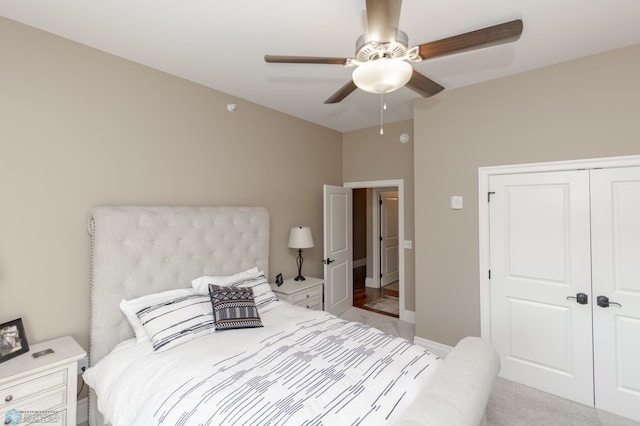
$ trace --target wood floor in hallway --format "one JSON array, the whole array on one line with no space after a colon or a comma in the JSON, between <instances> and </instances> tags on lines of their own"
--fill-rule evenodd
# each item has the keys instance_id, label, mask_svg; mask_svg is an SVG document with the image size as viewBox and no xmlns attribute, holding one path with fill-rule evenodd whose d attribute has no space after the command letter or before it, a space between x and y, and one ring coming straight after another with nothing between
<instances>
[{"instance_id":1,"label":"wood floor in hallway","mask_svg":"<svg viewBox=\"0 0 640 426\"><path fill-rule=\"evenodd\" d=\"M366 277L366 266L362 266L353 269L353 306L381 314L398 318L399 316L382 311L366 307L364 305L385 295L399 297L399 291L392 287L398 287L396 286L390 285L391 289L385 287L381 288L376 288L366 287L365 283Z\"/></svg>"}]
</instances>

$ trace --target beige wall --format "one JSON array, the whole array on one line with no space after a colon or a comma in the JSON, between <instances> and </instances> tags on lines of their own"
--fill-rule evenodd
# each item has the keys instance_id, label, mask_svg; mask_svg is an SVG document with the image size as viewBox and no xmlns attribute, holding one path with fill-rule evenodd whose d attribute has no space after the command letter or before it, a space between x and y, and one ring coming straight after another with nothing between
<instances>
[{"instance_id":1,"label":"beige wall","mask_svg":"<svg viewBox=\"0 0 640 426\"><path fill-rule=\"evenodd\" d=\"M86 349L88 338L89 259L90 240L85 226L92 207L105 204L186 205L260 205L268 208L271 215L271 248L270 279L278 272L290 277L296 272L295 251L287 248L289 227L301 224L310 226L317 246L305 251L304 274L322 276L322 184L342 184L342 134L232 97L2 18L0 20L0 322L22 317L31 343L71 333ZM235 114L225 110L228 102L239 104Z\"/></svg>"},{"instance_id":2,"label":"beige wall","mask_svg":"<svg viewBox=\"0 0 640 426\"><path fill-rule=\"evenodd\" d=\"M478 243L478 167L486 166L640 154L640 45L626 48L486 83L441 93L436 97L417 101L414 110L415 134L416 236L416 335L425 339L452 345L465 336L480 334ZM453 211L449 207L451 195L464 195L464 209Z\"/></svg>"},{"instance_id":3,"label":"beige wall","mask_svg":"<svg viewBox=\"0 0 640 426\"><path fill-rule=\"evenodd\" d=\"M405 240L414 240L414 212L413 157L414 153L413 132L413 120L384 124L384 135L379 134L379 127L375 127L343 133L343 182L376 181L398 179L404 179L405 218ZM405 250L405 309L414 312L415 303L414 280L414 250ZM402 133L408 133L410 137L409 143L401 144L399 138Z\"/></svg>"}]
</instances>

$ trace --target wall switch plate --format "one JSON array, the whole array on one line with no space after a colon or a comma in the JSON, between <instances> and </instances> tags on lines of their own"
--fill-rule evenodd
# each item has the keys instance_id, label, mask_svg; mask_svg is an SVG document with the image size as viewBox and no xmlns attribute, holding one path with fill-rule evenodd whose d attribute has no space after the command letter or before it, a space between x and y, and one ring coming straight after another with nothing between
<instances>
[{"instance_id":1,"label":"wall switch plate","mask_svg":"<svg viewBox=\"0 0 640 426\"><path fill-rule=\"evenodd\" d=\"M463 207L463 197L461 196L451 196L451 209L462 209Z\"/></svg>"},{"instance_id":2,"label":"wall switch plate","mask_svg":"<svg viewBox=\"0 0 640 426\"><path fill-rule=\"evenodd\" d=\"M78 360L77 364L78 366L78 373L76 374L80 375L88 368L89 364L89 360L88 356L84 356L82 359Z\"/></svg>"},{"instance_id":3,"label":"wall switch plate","mask_svg":"<svg viewBox=\"0 0 640 426\"><path fill-rule=\"evenodd\" d=\"M412 249L412 240L404 240L404 248L407 249Z\"/></svg>"}]
</instances>

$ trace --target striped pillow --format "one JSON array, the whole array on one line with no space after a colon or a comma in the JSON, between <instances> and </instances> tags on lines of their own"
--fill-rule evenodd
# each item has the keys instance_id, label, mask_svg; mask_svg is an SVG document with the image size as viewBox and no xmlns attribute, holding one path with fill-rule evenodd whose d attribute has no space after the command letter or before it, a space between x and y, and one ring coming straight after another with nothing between
<instances>
[{"instance_id":1,"label":"striped pillow","mask_svg":"<svg viewBox=\"0 0 640 426\"><path fill-rule=\"evenodd\" d=\"M195 294L194 290L189 288L185 288L183 289L175 289L141 296L134 299L122 300L120 304L120 308L131 325L136 336L137 342L149 341L150 340L144 328L137 315L137 312L149 306L172 300L182 296Z\"/></svg>"},{"instance_id":2,"label":"striped pillow","mask_svg":"<svg viewBox=\"0 0 640 426\"><path fill-rule=\"evenodd\" d=\"M277 304L274 304L278 299L268 283L263 273L262 272L259 276L240 280L234 282L229 286L237 288L247 288L252 289L256 306L261 314L263 314L275 308Z\"/></svg>"},{"instance_id":3,"label":"striped pillow","mask_svg":"<svg viewBox=\"0 0 640 426\"><path fill-rule=\"evenodd\" d=\"M136 314L150 339L155 351L161 352L214 331L215 327L209 297L195 293L177 297L163 302L148 305L138 310Z\"/></svg>"},{"instance_id":4,"label":"striped pillow","mask_svg":"<svg viewBox=\"0 0 640 426\"><path fill-rule=\"evenodd\" d=\"M256 268L230 276L224 277L203 276L193 280L192 283L193 288L200 294L207 294L210 285L234 287L251 288L253 291L254 300L260 314L263 314L273 309L278 305L274 303L278 300L276 296L273 292L264 275L264 272L257 272Z\"/></svg>"},{"instance_id":5,"label":"striped pillow","mask_svg":"<svg viewBox=\"0 0 640 426\"><path fill-rule=\"evenodd\" d=\"M255 302L252 289L248 288L224 287L213 284L209 284L209 289L210 299L212 306L215 325L215 330L220 330L263 327L258 312Z\"/></svg>"}]
</instances>

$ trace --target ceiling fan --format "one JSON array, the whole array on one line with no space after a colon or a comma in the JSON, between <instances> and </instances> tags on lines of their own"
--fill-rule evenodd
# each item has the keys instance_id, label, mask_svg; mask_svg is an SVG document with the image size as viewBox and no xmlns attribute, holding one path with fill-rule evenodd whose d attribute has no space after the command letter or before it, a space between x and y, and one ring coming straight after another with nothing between
<instances>
[{"instance_id":1,"label":"ceiling fan","mask_svg":"<svg viewBox=\"0 0 640 426\"><path fill-rule=\"evenodd\" d=\"M356 43L356 58L289 56L265 55L264 60L269 63L324 64L338 64L347 67L355 67L352 76L352 80L348 82L323 103L328 104L339 103L357 88L373 93L381 94L391 92L406 85L422 96L428 97L443 91L444 87L416 71L409 63L515 41L521 36L523 25L522 20L515 20L412 47L409 47L407 34L398 29L402 0L366 0L366 8L368 32L359 37Z\"/></svg>"}]
</instances>

